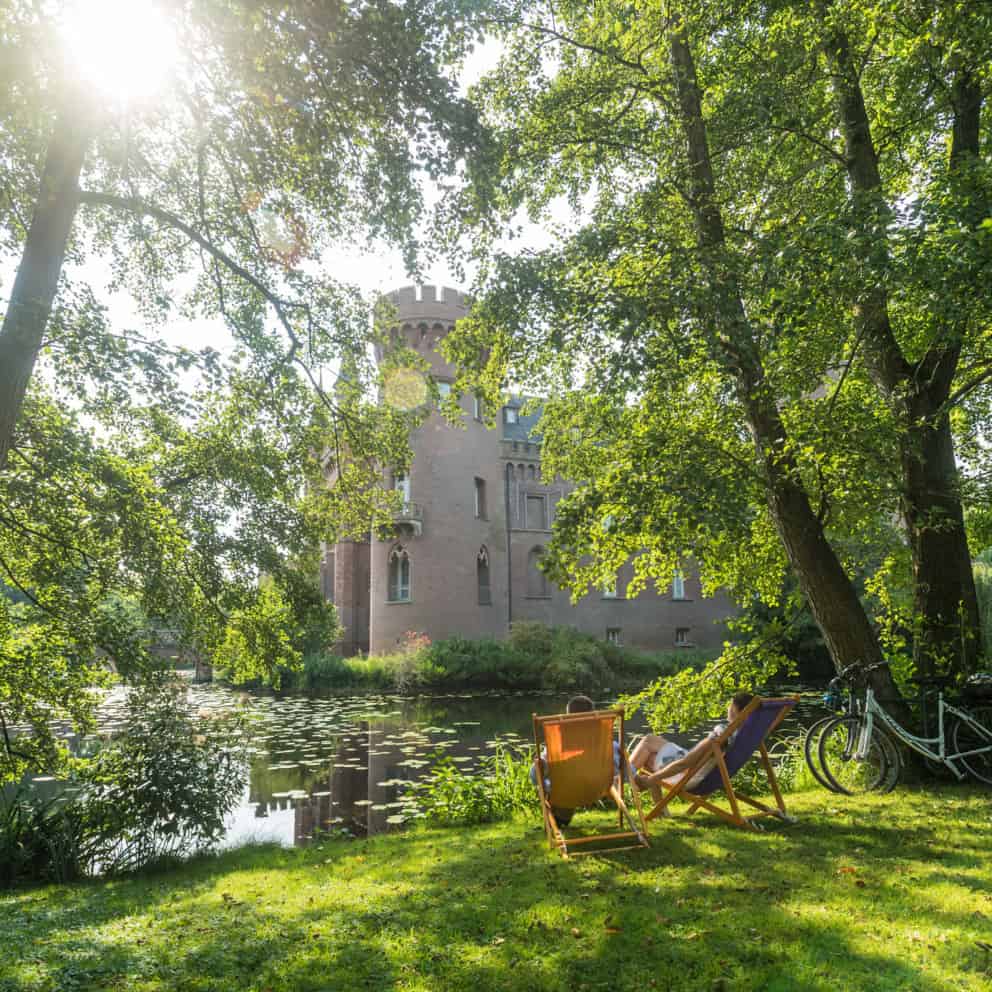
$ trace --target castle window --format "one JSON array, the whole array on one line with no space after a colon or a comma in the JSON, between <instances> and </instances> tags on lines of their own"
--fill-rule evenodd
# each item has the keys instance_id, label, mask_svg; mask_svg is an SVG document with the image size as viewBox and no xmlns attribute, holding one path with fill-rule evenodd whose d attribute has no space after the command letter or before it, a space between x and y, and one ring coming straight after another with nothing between
<instances>
[{"instance_id":1,"label":"castle window","mask_svg":"<svg viewBox=\"0 0 992 992\"><path fill-rule=\"evenodd\" d=\"M622 644L622 628L606 628L606 641L611 644L618 646Z\"/></svg>"},{"instance_id":2,"label":"castle window","mask_svg":"<svg viewBox=\"0 0 992 992\"><path fill-rule=\"evenodd\" d=\"M614 599L618 598L618 577L614 575L614 578L603 586L602 591L602 595L604 599Z\"/></svg>"},{"instance_id":3,"label":"castle window","mask_svg":"<svg viewBox=\"0 0 992 992\"><path fill-rule=\"evenodd\" d=\"M477 477L474 481L475 487L475 517L483 519L487 518L486 501L486 487L485 480Z\"/></svg>"},{"instance_id":4,"label":"castle window","mask_svg":"<svg viewBox=\"0 0 992 992\"><path fill-rule=\"evenodd\" d=\"M388 562L388 585L387 596L389 602L406 602L410 600L411 585L410 581L411 573L409 553L401 545L397 545L391 551Z\"/></svg>"},{"instance_id":5,"label":"castle window","mask_svg":"<svg viewBox=\"0 0 992 992\"><path fill-rule=\"evenodd\" d=\"M672 581L672 600L685 600L684 578L680 569L676 569Z\"/></svg>"},{"instance_id":6,"label":"castle window","mask_svg":"<svg viewBox=\"0 0 992 992\"><path fill-rule=\"evenodd\" d=\"M692 646L690 639L690 628L677 628L675 634L675 647L688 647Z\"/></svg>"},{"instance_id":7,"label":"castle window","mask_svg":"<svg viewBox=\"0 0 992 992\"><path fill-rule=\"evenodd\" d=\"M404 504L410 503L410 479L408 475L402 472L394 473L393 482L393 489L401 493Z\"/></svg>"},{"instance_id":8,"label":"castle window","mask_svg":"<svg viewBox=\"0 0 992 992\"><path fill-rule=\"evenodd\" d=\"M437 387L439 395L439 400L443 403L450 396L452 387L450 382L438 381L437 383Z\"/></svg>"},{"instance_id":9,"label":"castle window","mask_svg":"<svg viewBox=\"0 0 992 992\"><path fill-rule=\"evenodd\" d=\"M484 407L483 400L478 396L473 396L473 418L479 421L484 421Z\"/></svg>"},{"instance_id":10,"label":"castle window","mask_svg":"<svg viewBox=\"0 0 992 992\"><path fill-rule=\"evenodd\" d=\"M483 546L480 550L477 557L477 577L478 599L479 605L491 605L490 569L487 549Z\"/></svg>"},{"instance_id":11,"label":"castle window","mask_svg":"<svg viewBox=\"0 0 992 992\"><path fill-rule=\"evenodd\" d=\"M325 554L324 567L322 571L322 579L323 593L325 601L330 603L334 603L334 593L336 562L336 554L333 550Z\"/></svg>"},{"instance_id":12,"label":"castle window","mask_svg":"<svg viewBox=\"0 0 992 992\"><path fill-rule=\"evenodd\" d=\"M505 423L510 424L517 424L519 417L517 408L511 407L506 407L504 410Z\"/></svg>"},{"instance_id":13,"label":"castle window","mask_svg":"<svg viewBox=\"0 0 992 992\"><path fill-rule=\"evenodd\" d=\"M537 473L535 465L529 465L527 471L528 479L533 481L537 481Z\"/></svg>"},{"instance_id":14,"label":"castle window","mask_svg":"<svg viewBox=\"0 0 992 992\"><path fill-rule=\"evenodd\" d=\"M540 563L545 551L542 547L535 547L528 554L528 571L527 594L528 598L550 598L548 579L540 569Z\"/></svg>"},{"instance_id":15,"label":"castle window","mask_svg":"<svg viewBox=\"0 0 992 992\"><path fill-rule=\"evenodd\" d=\"M546 529L546 498L542 495L532 495L528 494L526 498L526 528L531 529Z\"/></svg>"}]
</instances>

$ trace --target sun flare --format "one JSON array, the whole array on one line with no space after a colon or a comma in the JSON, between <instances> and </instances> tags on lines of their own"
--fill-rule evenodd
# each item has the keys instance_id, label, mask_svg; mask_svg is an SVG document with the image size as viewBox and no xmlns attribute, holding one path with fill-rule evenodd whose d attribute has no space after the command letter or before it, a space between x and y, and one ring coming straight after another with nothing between
<instances>
[{"instance_id":1,"label":"sun flare","mask_svg":"<svg viewBox=\"0 0 992 992\"><path fill-rule=\"evenodd\" d=\"M163 87L178 60L178 46L172 26L156 5L146 0L74 0L67 8L62 27L62 34L69 62L81 85L91 88L104 98L126 105L131 105L151 98Z\"/></svg>"}]
</instances>

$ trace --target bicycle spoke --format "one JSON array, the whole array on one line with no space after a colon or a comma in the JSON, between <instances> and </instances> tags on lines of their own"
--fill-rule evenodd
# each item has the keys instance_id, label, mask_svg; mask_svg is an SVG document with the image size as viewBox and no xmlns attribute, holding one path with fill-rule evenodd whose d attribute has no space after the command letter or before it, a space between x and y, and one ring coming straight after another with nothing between
<instances>
[{"instance_id":1,"label":"bicycle spoke","mask_svg":"<svg viewBox=\"0 0 992 992\"><path fill-rule=\"evenodd\" d=\"M888 791L893 787L898 776L898 753L888 736L876 729L873 733L868 753L863 759L857 758L857 753L861 724L858 717L838 717L822 731L819 744L819 759L825 774L840 792L853 795L874 791Z\"/></svg>"},{"instance_id":2,"label":"bicycle spoke","mask_svg":"<svg viewBox=\"0 0 992 992\"><path fill-rule=\"evenodd\" d=\"M957 753L973 751L992 746L992 707L988 706L969 710L968 715L984 729L985 733L960 718L953 727L953 751ZM973 754L955 760L974 777L985 783L992 784L992 750L983 753Z\"/></svg>"}]
</instances>

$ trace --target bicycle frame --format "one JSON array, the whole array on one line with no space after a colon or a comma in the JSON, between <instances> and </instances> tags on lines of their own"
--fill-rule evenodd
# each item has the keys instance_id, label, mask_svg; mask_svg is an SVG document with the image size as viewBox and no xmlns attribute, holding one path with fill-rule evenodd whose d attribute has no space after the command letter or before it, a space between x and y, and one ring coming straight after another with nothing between
<instances>
[{"instance_id":1,"label":"bicycle frame","mask_svg":"<svg viewBox=\"0 0 992 992\"><path fill-rule=\"evenodd\" d=\"M864 760L869 752L874 720L876 716L884 727L909 747L928 758L941 762L950 769L959 781L967 777L966 773L958 768L954 762L963 757L992 752L992 734L966 712L946 703L941 692L938 696L938 737L922 737L909 732L881 707L875 699L873 689L869 686L866 692L864 712L856 754L857 760ZM950 754L946 753L945 722L945 713L955 716L979 732L982 738L989 741L988 746ZM928 745L937 745L936 751Z\"/></svg>"}]
</instances>

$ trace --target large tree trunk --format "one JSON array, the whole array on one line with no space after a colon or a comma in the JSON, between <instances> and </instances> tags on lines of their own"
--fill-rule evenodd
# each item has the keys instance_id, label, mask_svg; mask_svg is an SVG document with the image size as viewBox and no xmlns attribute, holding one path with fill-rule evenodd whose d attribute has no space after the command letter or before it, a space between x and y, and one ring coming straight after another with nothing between
<instances>
[{"instance_id":1,"label":"large tree trunk","mask_svg":"<svg viewBox=\"0 0 992 992\"><path fill-rule=\"evenodd\" d=\"M920 413L912 419L902 445L903 515L912 553L914 600L914 658L918 673L975 670L980 647L978 639L980 621L970 553L966 538L951 431L946 412Z\"/></svg>"},{"instance_id":2,"label":"large tree trunk","mask_svg":"<svg viewBox=\"0 0 992 992\"><path fill-rule=\"evenodd\" d=\"M960 483L947 407L965 333L965 321L950 322L936 335L927 353L916 363L906 360L890 324L887 291L882 285L866 286L856 308L856 331L864 343L867 370L903 425L900 441L902 514L912 557L914 593L914 661L917 672L968 671L975 668L981 644L979 611L960 495ZM827 42L852 194L860 199L855 214L872 252L885 242L886 205L865 102L847 38L838 31ZM951 173L964 183L964 202L971 201L970 217L960 220L972 226L984 220L986 210L966 179L972 163L979 156L981 89L966 68L957 70L952 88L954 115L950 161Z\"/></svg>"},{"instance_id":3,"label":"large tree trunk","mask_svg":"<svg viewBox=\"0 0 992 992\"><path fill-rule=\"evenodd\" d=\"M36 205L0 333L0 471L5 467L15 427L44 337L65 255L67 242L78 204L78 182L91 132L86 115L77 111L59 114L47 151Z\"/></svg>"},{"instance_id":4,"label":"large tree trunk","mask_svg":"<svg viewBox=\"0 0 992 992\"><path fill-rule=\"evenodd\" d=\"M761 359L733 270L728 264L723 221L716 197L701 97L693 58L682 22L674 22L671 35L670 50L689 162L692 206L699 245L708 274L711 291L717 301L715 353L736 384L762 465L768 506L789 561L838 669L857 662L872 664L883 660L880 646L853 585L828 540L803 486L795 459L789 452L787 431L765 380ZM887 667L874 672L871 680L881 698L898 698L898 693Z\"/></svg>"}]
</instances>

